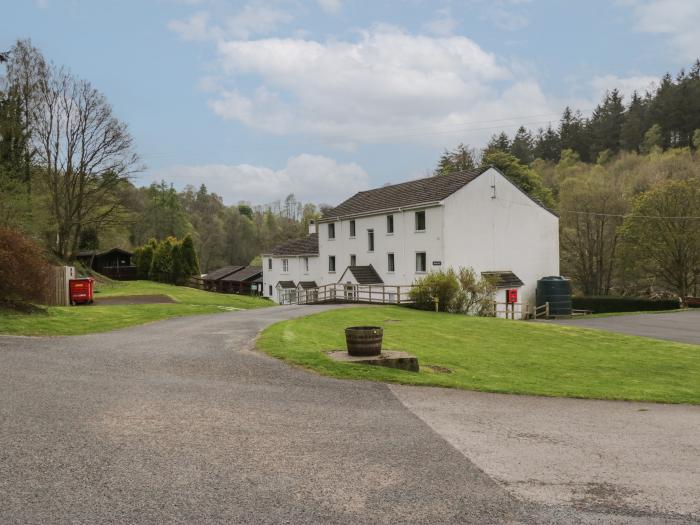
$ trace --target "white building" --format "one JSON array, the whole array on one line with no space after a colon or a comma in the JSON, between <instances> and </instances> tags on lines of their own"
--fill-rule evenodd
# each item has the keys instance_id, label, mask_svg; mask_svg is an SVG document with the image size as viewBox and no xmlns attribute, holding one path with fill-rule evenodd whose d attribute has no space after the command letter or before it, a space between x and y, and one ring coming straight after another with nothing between
<instances>
[{"instance_id":1,"label":"white building","mask_svg":"<svg viewBox=\"0 0 700 525\"><path fill-rule=\"evenodd\" d=\"M408 285L427 272L450 268L471 267L478 273L495 275L501 288L519 288L518 302L534 304L537 279L559 273L559 250L558 217L522 191L495 168L482 169L416 180L357 193L326 214L316 225L318 230L305 238L284 243L263 256L264 295L279 303L315 287L334 283Z\"/></svg>"}]
</instances>

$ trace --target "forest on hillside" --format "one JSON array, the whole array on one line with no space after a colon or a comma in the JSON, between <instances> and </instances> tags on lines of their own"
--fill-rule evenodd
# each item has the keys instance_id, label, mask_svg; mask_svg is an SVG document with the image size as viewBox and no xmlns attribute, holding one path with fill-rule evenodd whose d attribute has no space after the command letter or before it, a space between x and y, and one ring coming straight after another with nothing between
<instances>
[{"instance_id":1,"label":"forest on hillside","mask_svg":"<svg viewBox=\"0 0 700 525\"><path fill-rule=\"evenodd\" d=\"M616 89L607 93L588 118L573 108L565 108L559 123L533 132L521 126L511 138L506 132L495 134L484 149L461 144L444 152L434 170L434 176L484 165L496 166L519 187L560 216L561 273L572 278L577 292L588 295L698 296L700 289L700 60L689 71L663 77L655 89L626 101ZM141 188L133 184L134 175L145 170L127 125L115 117L107 99L91 83L48 61L28 40L19 40L8 53L1 54L0 77L0 226L17 230L36 240L53 259L70 261L81 249L136 248L154 240L192 235L203 272L228 264L247 264L279 242L307 234L308 223L321 215L325 206L299 202L292 194L277 203L228 205L204 186L177 190L165 181Z\"/></svg>"},{"instance_id":2,"label":"forest on hillside","mask_svg":"<svg viewBox=\"0 0 700 525\"><path fill-rule=\"evenodd\" d=\"M495 165L515 183L560 216L561 273L572 278L577 292L586 295L697 295L700 291L700 106L700 60L687 72L681 70L675 78L666 74L655 89L643 94L635 93L627 103L617 90L609 91L587 119L580 111L566 107L558 125L532 131L521 126L512 137L503 132L494 135L483 150L460 144L442 155L434 172L436 176L481 165Z\"/></svg>"},{"instance_id":3,"label":"forest on hillside","mask_svg":"<svg viewBox=\"0 0 700 525\"><path fill-rule=\"evenodd\" d=\"M51 64L29 40L21 40L7 53L1 55L5 66L0 85L0 225L21 230L39 242L50 256L58 260L71 260L78 251L86 249L133 248L146 244L150 239L162 240L171 236L180 238L193 234L202 270L206 271L227 264L248 264L261 252L287 239L301 236L308 228L308 222L321 214L315 204L302 204L291 194L282 201L252 206L248 204L226 205L218 195L209 192L205 186L178 191L165 181L145 187L134 186L133 177L145 169L139 158L127 125L116 118L107 99L87 81L76 77L67 68Z\"/></svg>"}]
</instances>

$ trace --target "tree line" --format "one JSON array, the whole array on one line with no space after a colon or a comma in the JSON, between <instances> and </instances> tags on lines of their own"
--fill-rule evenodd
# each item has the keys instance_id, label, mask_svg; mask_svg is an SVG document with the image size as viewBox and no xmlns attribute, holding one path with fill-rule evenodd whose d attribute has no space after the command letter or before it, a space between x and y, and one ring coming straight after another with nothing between
<instances>
[{"instance_id":1,"label":"tree line","mask_svg":"<svg viewBox=\"0 0 700 525\"><path fill-rule=\"evenodd\" d=\"M571 277L577 293L589 296L603 295L686 296L700 294L700 97L700 60L687 72L681 71L675 78L665 74L656 88L641 96L635 92L627 105L617 90L609 91L587 119L567 106L557 127L549 126L534 133L521 126L511 139L506 132L496 133L482 150L462 144L443 153L434 171L435 176L483 165L495 166L526 192L560 216L561 274Z\"/></svg>"},{"instance_id":2,"label":"tree line","mask_svg":"<svg viewBox=\"0 0 700 525\"><path fill-rule=\"evenodd\" d=\"M19 40L3 57L4 73L0 78L0 226L18 229L37 240L56 261L72 261L81 249L134 248L146 245L152 238L159 244L172 237L179 239L192 235L202 272L227 264L250 264L260 252L284 240L302 235L307 231L309 221L319 216L320 211L314 204L302 204L291 194L283 201L260 206L245 204L226 206L220 196L209 192L205 186L178 191L164 181L139 188L133 182L134 176L145 169L136 152L128 126L117 118L105 96L86 80L76 77L66 67L54 65L28 40Z\"/></svg>"}]
</instances>

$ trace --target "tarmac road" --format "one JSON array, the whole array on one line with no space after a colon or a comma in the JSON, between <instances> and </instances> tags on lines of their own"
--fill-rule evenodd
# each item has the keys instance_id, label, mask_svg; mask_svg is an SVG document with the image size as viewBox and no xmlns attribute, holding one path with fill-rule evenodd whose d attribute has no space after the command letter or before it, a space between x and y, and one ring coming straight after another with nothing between
<instances>
[{"instance_id":1,"label":"tarmac road","mask_svg":"<svg viewBox=\"0 0 700 525\"><path fill-rule=\"evenodd\" d=\"M678 312L620 315L616 316L569 319L549 321L545 322L589 328L593 328L628 334L700 345L700 307Z\"/></svg>"},{"instance_id":2,"label":"tarmac road","mask_svg":"<svg viewBox=\"0 0 700 525\"><path fill-rule=\"evenodd\" d=\"M521 498L470 461L468 449L456 449L402 403L385 384L334 380L310 373L251 351L254 336L269 323L331 308L289 306L169 320L104 334L54 338L0 337L0 523L598 523L678 523L677 516L656 512L626 514L615 508L560 505Z\"/></svg>"}]
</instances>

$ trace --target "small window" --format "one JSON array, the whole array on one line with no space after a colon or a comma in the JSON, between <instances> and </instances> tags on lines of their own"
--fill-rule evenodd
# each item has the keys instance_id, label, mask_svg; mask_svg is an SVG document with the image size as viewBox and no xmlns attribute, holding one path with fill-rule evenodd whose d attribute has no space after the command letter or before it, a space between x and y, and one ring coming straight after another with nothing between
<instances>
[{"instance_id":1,"label":"small window","mask_svg":"<svg viewBox=\"0 0 700 525\"><path fill-rule=\"evenodd\" d=\"M426 254L425 252L417 252L416 255L416 272L426 272L426 266L427 268L426 261L427 261Z\"/></svg>"},{"instance_id":2,"label":"small window","mask_svg":"<svg viewBox=\"0 0 700 525\"><path fill-rule=\"evenodd\" d=\"M387 234L393 234L394 232L394 216L389 214L386 218L387 224Z\"/></svg>"},{"instance_id":3,"label":"small window","mask_svg":"<svg viewBox=\"0 0 700 525\"><path fill-rule=\"evenodd\" d=\"M387 264L387 268L388 272L392 272L392 274L395 270L395 258L394 253L389 253L388 255Z\"/></svg>"},{"instance_id":4,"label":"small window","mask_svg":"<svg viewBox=\"0 0 700 525\"><path fill-rule=\"evenodd\" d=\"M272 285L269 285L268 288L268 294L271 298L273 294L273 289Z\"/></svg>"},{"instance_id":5,"label":"small window","mask_svg":"<svg viewBox=\"0 0 700 525\"><path fill-rule=\"evenodd\" d=\"M336 263L335 256L329 256L329 272L335 272L336 270Z\"/></svg>"},{"instance_id":6,"label":"small window","mask_svg":"<svg viewBox=\"0 0 700 525\"><path fill-rule=\"evenodd\" d=\"M425 211L418 211L420 212L415 212L415 230L418 231L425 231L426 227L426 222Z\"/></svg>"},{"instance_id":7,"label":"small window","mask_svg":"<svg viewBox=\"0 0 700 525\"><path fill-rule=\"evenodd\" d=\"M368 251L373 253L374 249L374 231L373 229L369 229L368 231L367 229L368 237Z\"/></svg>"},{"instance_id":8,"label":"small window","mask_svg":"<svg viewBox=\"0 0 700 525\"><path fill-rule=\"evenodd\" d=\"M289 266L288 259L282 259L282 271L286 273L287 272L289 271Z\"/></svg>"},{"instance_id":9,"label":"small window","mask_svg":"<svg viewBox=\"0 0 700 525\"><path fill-rule=\"evenodd\" d=\"M268 270L272 270L272 258L269 258L268 261Z\"/></svg>"},{"instance_id":10,"label":"small window","mask_svg":"<svg viewBox=\"0 0 700 525\"><path fill-rule=\"evenodd\" d=\"M304 267L304 271L307 272L309 271L309 259L308 257L304 257L303 260Z\"/></svg>"},{"instance_id":11,"label":"small window","mask_svg":"<svg viewBox=\"0 0 700 525\"><path fill-rule=\"evenodd\" d=\"M328 226L328 238L331 239L335 239L335 224L333 223L329 223Z\"/></svg>"},{"instance_id":12,"label":"small window","mask_svg":"<svg viewBox=\"0 0 700 525\"><path fill-rule=\"evenodd\" d=\"M350 266L356 266L356 256L355 254L351 254L350 257Z\"/></svg>"},{"instance_id":13,"label":"small window","mask_svg":"<svg viewBox=\"0 0 700 525\"><path fill-rule=\"evenodd\" d=\"M353 238L356 236L356 225L355 220L350 220L349 223L349 235L352 239Z\"/></svg>"}]
</instances>

